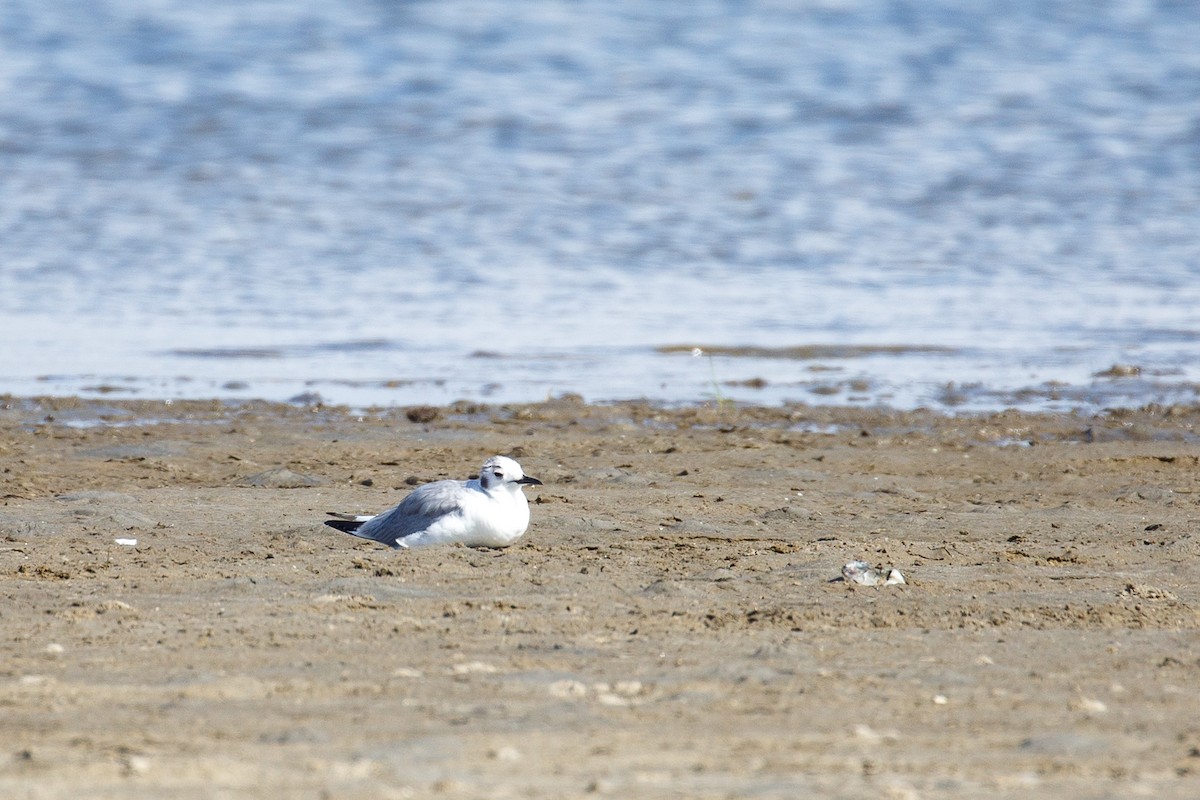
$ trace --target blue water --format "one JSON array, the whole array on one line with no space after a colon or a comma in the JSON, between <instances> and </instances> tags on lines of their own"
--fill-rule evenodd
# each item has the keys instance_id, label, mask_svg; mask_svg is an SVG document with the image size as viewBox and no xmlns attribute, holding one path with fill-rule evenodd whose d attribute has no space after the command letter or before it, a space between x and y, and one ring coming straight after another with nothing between
<instances>
[{"instance_id":1,"label":"blue water","mask_svg":"<svg viewBox=\"0 0 1200 800\"><path fill-rule=\"evenodd\" d=\"M592 401L642 397L672 403L738 401L1057 409L1198 401L1200 378L1200 4L1189 2L897 2L359 1L7 0L0 16L0 393L296 399L356 405L535 400L573 391Z\"/></svg>"}]
</instances>

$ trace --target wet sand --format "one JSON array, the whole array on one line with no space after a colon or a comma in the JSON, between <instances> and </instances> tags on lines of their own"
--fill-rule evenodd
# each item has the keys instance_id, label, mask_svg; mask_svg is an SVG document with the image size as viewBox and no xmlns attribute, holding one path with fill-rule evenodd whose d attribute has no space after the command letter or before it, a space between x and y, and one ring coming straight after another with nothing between
<instances>
[{"instance_id":1,"label":"wet sand","mask_svg":"<svg viewBox=\"0 0 1200 800\"><path fill-rule=\"evenodd\" d=\"M661 409L637 403L593 407L567 398L539 405L396 410L360 415L338 408L7 398L0 413L0 592L0 796L8 798L538 797L1194 797L1200 784L1200 589L1200 409L1158 408L1093 416L1008 414L965 416L806 407ZM395 552L322 526L325 511L377 511L398 501L414 483L468 475L492 453L511 454L547 485L530 489L533 523L519 544L502 552L451 547ZM841 565L859 558L904 572L906 586L862 587L839 580Z\"/></svg>"}]
</instances>

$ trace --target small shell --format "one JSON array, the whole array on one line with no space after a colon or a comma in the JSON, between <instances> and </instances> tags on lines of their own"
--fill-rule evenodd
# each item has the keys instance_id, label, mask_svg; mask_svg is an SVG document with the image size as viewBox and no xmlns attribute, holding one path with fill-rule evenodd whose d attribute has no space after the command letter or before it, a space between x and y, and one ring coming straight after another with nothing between
<instances>
[{"instance_id":1,"label":"small shell","mask_svg":"<svg viewBox=\"0 0 1200 800\"><path fill-rule=\"evenodd\" d=\"M886 586L907 584L906 579L898 569L892 568L886 574L886 579L884 572L871 566L867 561L853 561L846 564L841 570L844 581L867 586L885 585Z\"/></svg>"},{"instance_id":2,"label":"small shell","mask_svg":"<svg viewBox=\"0 0 1200 800\"><path fill-rule=\"evenodd\" d=\"M869 586L874 586L884 582L884 576L867 562L863 561L853 561L846 564L842 569L842 577L848 582Z\"/></svg>"}]
</instances>

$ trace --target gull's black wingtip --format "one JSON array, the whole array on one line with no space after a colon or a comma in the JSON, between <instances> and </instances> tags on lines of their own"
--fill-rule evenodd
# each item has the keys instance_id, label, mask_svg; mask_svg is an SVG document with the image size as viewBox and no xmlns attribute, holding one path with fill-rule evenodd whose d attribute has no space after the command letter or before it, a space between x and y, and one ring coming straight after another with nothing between
<instances>
[{"instance_id":1,"label":"gull's black wingtip","mask_svg":"<svg viewBox=\"0 0 1200 800\"><path fill-rule=\"evenodd\" d=\"M350 534L355 534L358 528L363 525L363 521L349 520L343 520L335 519L333 520L325 520L324 524L340 531Z\"/></svg>"}]
</instances>

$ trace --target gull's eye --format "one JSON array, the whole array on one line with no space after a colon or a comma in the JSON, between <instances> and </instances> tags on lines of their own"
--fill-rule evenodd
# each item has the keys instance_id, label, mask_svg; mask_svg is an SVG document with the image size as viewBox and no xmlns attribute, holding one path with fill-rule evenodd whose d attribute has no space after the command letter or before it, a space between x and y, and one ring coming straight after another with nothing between
<instances>
[{"instance_id":1,"label":"gull's eye","mask_svg":"<svg viewBox=\"0 0 1200 800\"><path fill-rule=\"evenodd\" d=\"M497 470L493 472L494 477L503 479L503 474L502 472Z\"/></svg>"}]
</instances>

